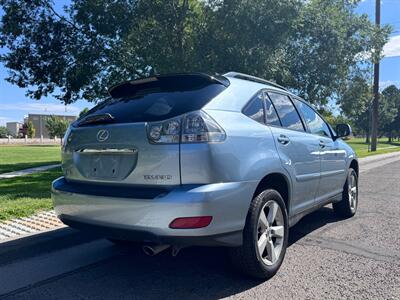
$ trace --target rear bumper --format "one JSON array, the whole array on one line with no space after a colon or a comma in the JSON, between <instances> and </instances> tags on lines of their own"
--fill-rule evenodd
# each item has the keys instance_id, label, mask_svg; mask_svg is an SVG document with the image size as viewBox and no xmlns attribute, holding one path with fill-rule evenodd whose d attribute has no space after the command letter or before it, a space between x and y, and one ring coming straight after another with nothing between
<instances>
[{"instance_id":1,"label":"rear bumper","mask_svg":"<svg viewBox=\"0 0 400 300\"><path fill-rule=\"evenodd\" d=\"M182 236L162 235L158 235L150 231L133 229L127 229L114 224L113 225L94 222L92 222L69 216L61 215L59 217L62 222L70 227L91 232L100 236L104 237L131 241L135 241L147 243L164 244L182 246L190 246L194 245L201 246L237 246L241 244L242 238L242 231L233 232L206 236Z\"/></svg>"},{"instance_id":2,"label":"rear bumper","mask_svg":"<svg viewBox=\"0 0 400 300\"><path fill-rule=\"evenodd\" d=\"M93 185L85 190L81 185L68 182L62 177L52 183L52 197L56 213L65 224L78 229L87 229L95 232L102 236L123 239L146 242L163 243L178 245L214 245L237 246L242 243L242 232L253 192L256 186L256 182L241 182L180 186L168 191L163 191L152 189L145 191L141 189L136 191L131 189L117 195L111 192L103 193L99 192L104 186L96 190ZM211 224L204 228L194 229L172 229L168 227L171 221L179 217L206 216L213 216Z\"/></svg>"}]
</instances>

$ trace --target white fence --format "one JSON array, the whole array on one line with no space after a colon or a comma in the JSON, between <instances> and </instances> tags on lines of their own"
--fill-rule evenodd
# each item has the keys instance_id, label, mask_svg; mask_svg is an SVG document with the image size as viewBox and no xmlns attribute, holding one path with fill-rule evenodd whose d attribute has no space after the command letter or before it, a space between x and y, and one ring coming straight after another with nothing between
<instances>
[{"instance_id":1,"label":"white fence","mask_svg":"<svg viewBox=\"0 0 400 300\"><path fill-rule=\"evenodd\" d=\"M60 138L55 137L57 138L52 139L48 138L26 138L28 137L22 138L13 138L9 137L11 138L0 138L0 145L60 145L61 141Z\"/></svg>"}]
</instances>

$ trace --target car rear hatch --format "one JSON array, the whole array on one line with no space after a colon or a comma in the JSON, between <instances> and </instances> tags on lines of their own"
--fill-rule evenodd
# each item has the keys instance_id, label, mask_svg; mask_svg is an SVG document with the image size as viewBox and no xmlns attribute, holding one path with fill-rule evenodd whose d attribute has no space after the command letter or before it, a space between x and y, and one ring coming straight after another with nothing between
<instances>
[{"instance_id":1,"label":"car rear hatch","mask_svg":"<svg viewBox=\"0 0 400 300\"><path fill-rule=\"evenodd\" d=\"M97 105L81 118L71 125L64 139L62 159L62 165L65 177L69 181L75 181L91 183L133 185L155 185L172 186L181 184L180 171L180 143L156 144L149 142L147 129L150 123L169 119L193 111L200 109L213 98L225 89L229 81L202 74L177 74L152 77L145 79L126 82L111 88L110 93L111 97Z\"/></svg>"}]
</instances>

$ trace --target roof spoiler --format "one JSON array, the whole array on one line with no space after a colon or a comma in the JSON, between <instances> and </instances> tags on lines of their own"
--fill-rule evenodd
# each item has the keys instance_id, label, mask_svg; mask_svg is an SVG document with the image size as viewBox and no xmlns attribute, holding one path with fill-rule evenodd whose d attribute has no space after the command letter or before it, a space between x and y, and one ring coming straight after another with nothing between
<instances>
[{"instance_id":1,"label":"roof spoiler","mask_svg":"<svg viewBox=\"0 0 400 300\"><path fill-rule=\"evenodd\" d=\"M228 77L237 78L239 79L251 81L259 83L271 85L271 86L282 89L286 91L288 91L287 89L280 85L274 82L270 81L257 77L250 75L245 74L236 72L229 72L225 74L222 76Z\"/></svg>"},{"instance_id":2,"label":"roof spoiler","mask_svg":"<svg viewBox=\"0 0 400 300\"><path fill-rule=\"evenodd\" d=\"M128 91L133 92L138 89L139 86L154 86L158 81L169 80L185 80L208 83L215 83L223 85L226 87L230 85L229 81L226 77L219 75L211 75L204 73L175 73L171 74L156 75L151 77L133 80L127 81L117 84L113 86L108 89L109 94L114 98L119 98L123 97L127 95Z\"/></svg>"}]
</instances>

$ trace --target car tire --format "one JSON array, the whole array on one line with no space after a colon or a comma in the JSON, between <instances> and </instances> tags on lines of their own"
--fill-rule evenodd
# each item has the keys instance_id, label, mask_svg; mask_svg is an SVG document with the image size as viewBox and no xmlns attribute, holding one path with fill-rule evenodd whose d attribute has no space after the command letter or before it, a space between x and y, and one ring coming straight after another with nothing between
<instances>
[{"instance_id":1,"label":"car tire","mask_svg":"<svg viewBox=\"0 0 400 300\"><path fill-rule=\"evenodd\" d=\"M358 178L357 174L353 168L349 168L347 178L343 189L342 196L342 200L338 202L332 204L335 214L343 218L348 218L354 216L357 210L358 204Z\"/></svg>"},{"instance_id":2,"label":"car tire","mask_svg":"<svg viewBox=\"0 0 400 300\"><path fill-rule=\"evenodd\" d=\"M288 242L288 217L285 203L280 194L276 190L268 189L258 194L252 201L246 219L245 226L243 232L243 244L239 247L229 249L230 258L234 266L242 272L252 277L265 280L274 276L282 264L285 254ZM265 240L266 242L264 249L263 247ZM262 217L261 213L264 213L264 217ZM269 224L264 225L265 221Z\"/></svg>"}]
</instances>

